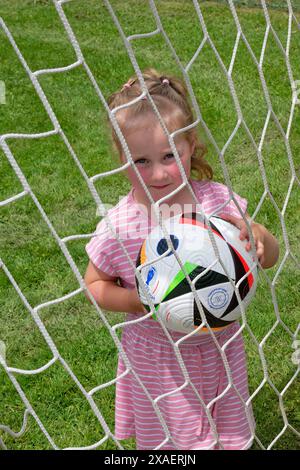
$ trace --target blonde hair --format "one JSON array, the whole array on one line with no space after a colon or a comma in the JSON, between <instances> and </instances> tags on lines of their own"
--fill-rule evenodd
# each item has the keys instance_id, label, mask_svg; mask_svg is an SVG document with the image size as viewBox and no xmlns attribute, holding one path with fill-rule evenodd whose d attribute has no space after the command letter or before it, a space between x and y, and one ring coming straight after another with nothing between
<instances>
[{"instance_id":1,"label":"blonde hair","mask_svg":"<svg viewBox=\"0 0 300 470\"><path fill-rule=\"evenodd\" d=\"M154 69L148 69L143 72L143 77L148 90L164 121L169 132L185 127L191 124L195 121L190 103L189 104L188 92L183 82L179 79L173 76L161 74ZM200 140L195 127L185 132L187 139L194 144L194 150L191 160L191 166L192 174L197 180L212 179L213 175L213 171L210 165L205 161L204 157L207 151L206 146ZM151 104L148 99L141 99L135 104L128 107L117 113L118 123L123 133L126 133L136 126L141 116L152 113L153 115L153 109ZM136 76L132 76L128 81L120 90L112 94L108 99L108 103L110 110L129 102L141 95L142 92L140 84ZM122 148L119 140L114 130L111 125L113 142L120 155L122 154Z\"/></svg>"}]
</instances>

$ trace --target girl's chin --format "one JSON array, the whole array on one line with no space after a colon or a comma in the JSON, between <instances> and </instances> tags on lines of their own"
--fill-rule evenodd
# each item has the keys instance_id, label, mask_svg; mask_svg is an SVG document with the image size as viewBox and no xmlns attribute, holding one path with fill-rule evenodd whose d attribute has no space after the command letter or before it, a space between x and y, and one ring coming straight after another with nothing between
<instances>
[{"instance_id":1,"label":"girl's chin","mask_svg":"<svg viewBox=\"0 0 300 470\"><path fill-rule=\"evenodd\" d=\"M165 197L171 194L181 184L179 183L177 187L176 185L171 183L163 187L159 187L147 186L150 193L154 202L156 202ZM143 188L136 186L135 189L135 197L137 201L146 205L151 203L146 194ZM175 200L179 193L175 193L174 195L170 196L170 198L163 202L169 204L175 197ZM182 192L180 190L180 196L182 196Z\"/></svg>"},{"instance_id":2,"label":"girl's chin","mask_svg":"<svg viewBox=\"0 0 300 470\"><path fill-rule=\"evenodd\" d=\"M168 185L165 187L159 188L148 186L147 187L149 192L154 200L156 201L166 196L174 191L174 187L172 185ZM135 191L135 196L141 200L148 200L147 194L145 192L143 188L137 188L136 186Z\"/></svg>"},{"instance_id":3,"label":"girl's chin","mask_svg":"<svg viewBox=\"0 0 300 470\"><path fill-rule=\"evenodd\" d=\"M152 196L154 201L157 202L158 200L163 198L167 196L172 193L174 189L170 190L172 189L164 188L166 189L152 190L150 188L150 192Z\"/></svg>"}]
</instances>

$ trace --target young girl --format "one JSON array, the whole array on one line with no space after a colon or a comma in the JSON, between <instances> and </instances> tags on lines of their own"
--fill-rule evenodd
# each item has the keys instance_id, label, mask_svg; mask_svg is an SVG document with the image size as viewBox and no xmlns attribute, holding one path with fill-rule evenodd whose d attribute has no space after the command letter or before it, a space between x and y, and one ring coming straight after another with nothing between
<instances>
[{"instance_id":1,"label":"young girl","mask_svg":"<svg viewBox=\"0 0 300 470\"><path fill-rule=\"evenodd\" d=\"M244 404L249 397L245 354L242 335L238 334L224 349L230 368L234 387L228 387L228 379L221 355L211 336L196 334L180 343L180 351L191 380L206 405L217 396L223 395L209 408L219 437L216 441L205 411L193 388L189 385L158 401L158 406L167 424L171 436L161 448L166 449L246 449L250 447L253 439L254 421L250 404L247 410ZM135 104L117 111L116 117L129 148L133 161L152 197L155 202L171 193L182 184L182 177L168 140L148 99L141 99ZM94 236L85 248L90 259L85 278L86 285L101 308L111 311L128 312L127 320L133 320L146 315L135 287L135 274L119 244L103 219L98 225ZM132 366L153 400L159 396L181 387L185 381L171 344L159 323L150 317L127 325L123 328L122 344ZM212 181L213 171L204 159L205 150L194 128L175 136L176 149L189 182L203 211L209 215L228 202L219 214L240 228L240 239L248 239L247 250L251 249L246 226L226 186ZM121 440L136 437L137 449L155 449L167 438L151 401L131 372L121 376L126 369L120 356L118 367L118 377L116 393L116 437ZM151 216L151 204L134 170L131 166L126 172L133 189L109 213L109 217L128 252L134 264L143 241L155 224ZM170 133L190 125L195 121L184 84L178 79L150 69L143 74L146 85ZM263 268L273 267L278 257L278 242L261 224L253 223L251 227L258 257ZM134 100L142 93L139 81L134 76L119 91L109 98L110 110ZM167 201L168 205L175 205L180 208L194 207L195 202L188 188L184 187ZM240 329L237 321L215 334L220 348ZM126 158L118 139L113 130L113 138L122 163L126 163ZM247 201L236 194L235 198L247 218ZM182 333L170 332L174 342L183 337Z\"/></svg>"}]
</instances>

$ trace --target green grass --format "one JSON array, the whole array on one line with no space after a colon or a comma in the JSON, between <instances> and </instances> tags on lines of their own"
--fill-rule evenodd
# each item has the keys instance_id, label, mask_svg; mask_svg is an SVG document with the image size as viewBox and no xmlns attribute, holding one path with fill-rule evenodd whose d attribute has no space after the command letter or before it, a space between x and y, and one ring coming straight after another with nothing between
<instances>
[{"instance_id":1,"label":"green grass","mask_svg":"<svg viewBox=\"0 0 300 470\"><path fill-rule=\"evenodd\" d=\"M0 255L32 307L65 295L78 288L77 280L31 199L27 197L0 208ZM8 140L10 148L36 196L60 237L93 232L98 220L94 201L82 176L61 139L55 136L36 140ZM94 309L81 294L59 304L40 310L41 318L59 351L87 391L113 379L116 373L117 353L114 342ZM65 73L42 76L40 82L71 144L88 176L115 168L118 163L112 157L104 111L84 71L80 68ZM95 443L104 436L102 428L83 395L58 362L41 374L30 376L17 375L18 381L57 447L86 446ZM0 13L32 70L68 65L77 60L51 1L1 0ZM88 64L105 96L121 86L132 72L132 67L117 31L106 9L101 2L76 0L64 6ZM0 134L12 132L32 133L52 130L52 125L30 81L3 32L0 30L0 78L6 85L6 105L0 105ZM8 366L23 369L37 369L52 359L50 350L33 320L4 273L0 269L0 339L6 343ZM211 48L207 43L191 69L190 77L204 118L220 148L224 146L237 121L228 84ZM253 213L263 193L264 188L256 154L245 131L241 128L227 149L225 158L233 189L249 200L249 212ZM258 72L245 45L241 43L236 57L233 78L244 116L258 145L267 111ZM190 2L165 0L157 2L163 24L182 62L186 65L200 44L203 36ZM272 120L267 130L262 152L269 188L281 211L292 176L283 139ZM291 92L284 58L272 34L267 44L263 69L274 109L282 126L286 130L289 117ZM281 393L297 368L292 362L292 339L280 323L263 346L269 378ZM226 4L205 1L201 7L210 34L227 68L237 35L233 20ZM276 283L275 292L281 320L294 333L299 321L299 269L289 257ZM258 437L266 448L284 427L277 394L267 382L253 400ZM249 328L259 344L277 321L269 283L261 276L258 292L247 314ZM154 30L155 24L147 3L140 0L113 0L112 4L127 35ZM161 36L134 41L134 50L141 69L150 66L176 73L178 69ZM17 431L21 429L25 407L4 370L0 368L0 422ZM265 21L260 8L250 9L256 2L237 2L240 21L258 61L265 31ZM9 449L47 449L51 446L31 416L25 433L17 440L0 430L0 436ZM299 187L295 183L284 217L292 253L299 259ZM280 220L271 200L267 196L257 216L257 221L267 226L280 240L281 253L278 265L265 273L272 280L285 252ZM4 153L0 150L0 201L21 192L22 187ZM264 376L258 348L247 329L245 333L251 394L259 386ZM121 174L99 181L96 186L103 201L113 204L129 190L129 184ZM282 397L288 421L294 428L299 429L299 384L295 380ZM114 386L109 386L93 396L110 428L114 428ZM300 110L297 106L289 140L295 164L299 176ZM86 239L68 242L68 249L83 276L88 262L84 249ZM287 10L271 9L272 26L285 44L287 32ZM300 35L294 22L290 54L294 79L300 79L299 53ZM214 169L216 181L224 181L217 153L200 127L199 131L208 146L208 158ZM274 449L300 449L299 441L288 429L275 444ZM111 326L125 319L124 314L106 313ZM114 441L106 441L100 449L115 449ZM126 449L135 448L134 439L123 443Z\"/></svg>"}]
</instances>

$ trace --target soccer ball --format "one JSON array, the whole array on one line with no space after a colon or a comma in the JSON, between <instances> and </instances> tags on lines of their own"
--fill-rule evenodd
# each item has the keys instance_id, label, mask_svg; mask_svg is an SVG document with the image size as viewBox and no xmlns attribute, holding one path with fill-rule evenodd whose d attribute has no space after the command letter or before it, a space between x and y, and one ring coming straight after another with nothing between
<instances>
[{"instance_id":1,"label":"soccer ball","mask_svg":"<svg viewBox=\"0 0 300 470\"><path fill-rule=\"evenodd\" d=\"M190 285L186 277L187 274L197 293L205 316L204 326L199 330L199 334L208 333L207 323L213 331L221 330L241 317L241 308L233 286L237 287L244 309L248 306L255 293L258 275L257 267L252 254L245 249L246 241L239 240L239 230L235 226L219 217L210 217L211 232L218 251L215 251L209 235L209 225L207 221L201 214L193 212L180 214L163 222L171 239L173 248L169 249L167 241L160 226L154 229L143 243L138 256L136 266L140 267L140 273L143 280L144 289L151 299L155 307L155 320L159 316L163 323L168 329L188 334L203 323L199 309ZM136 276L137 289L142 303L149 312L150 310L147 298ZM182 269L178 260L182 263Z\"/></svg>"}]
</instances>

